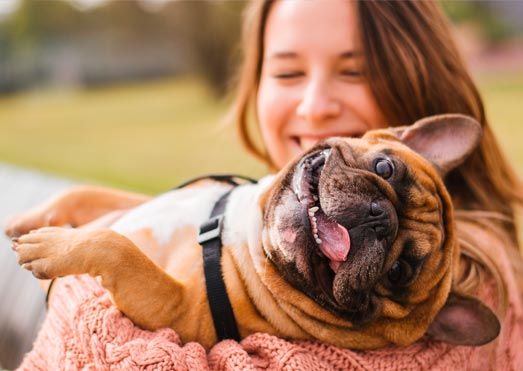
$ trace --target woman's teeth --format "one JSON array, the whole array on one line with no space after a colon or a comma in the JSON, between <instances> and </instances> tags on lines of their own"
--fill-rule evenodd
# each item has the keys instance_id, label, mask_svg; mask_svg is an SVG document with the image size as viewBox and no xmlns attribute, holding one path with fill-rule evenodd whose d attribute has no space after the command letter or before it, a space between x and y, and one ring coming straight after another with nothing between
<instances>
[{"instance_id":1,"label":"woman's teeth","mask_svg":"<svg viewBox=\"0 0 523 371\"><path fill-rule=\"evenodd\" d=\"M318 139L312 139L302 138L298 138L299 144L301 147L303 151L305 151L311 148L317 143L318 143Z\"/></svg>"}]
</instances>

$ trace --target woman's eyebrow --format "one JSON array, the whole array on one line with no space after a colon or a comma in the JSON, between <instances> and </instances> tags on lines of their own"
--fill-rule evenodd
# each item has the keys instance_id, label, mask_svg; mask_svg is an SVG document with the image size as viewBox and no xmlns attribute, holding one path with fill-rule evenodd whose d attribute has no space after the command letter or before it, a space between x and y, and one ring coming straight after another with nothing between
<instances>
[{"instance_id":1,"label":"woman's eyebrow","mask_svg":"<svg viewBox=\"0 0 523 371\"><path fill-rule=\"evenodd\" d=\"M362 55L363 54L359 51L356 51L350 50L348 51L343 52L338 56L342 59L358 57Z\"/></svg>"},{"instance_id":2,"label":"woman's eyebrow","mask_svg":"<svg viewBox=\"0 0 523 371\"><path fill-rule=\"evenodd\" d=\"M294 52L288 51L279 51L277 52L272 53L266 57L268 58L266 59L290 59L297 58L298 56L298 54Z\"/></svg>"},{"instance_id":3,"label":"woman's eyebrow","mask_svg":"<svg viewBox=\"0 0 523 371\"><path fill-rule=\"evenodd\" d=\"M290 51L277 51L268 55L266 59L283 59L281 60L290 59L294 59L299 57L298 53ZM346 51L339 54L339 58L342 59L347 59L359 57L363 54L359 51L355 51L349 50L350 51Z\"/></svg>"}]
</instances>

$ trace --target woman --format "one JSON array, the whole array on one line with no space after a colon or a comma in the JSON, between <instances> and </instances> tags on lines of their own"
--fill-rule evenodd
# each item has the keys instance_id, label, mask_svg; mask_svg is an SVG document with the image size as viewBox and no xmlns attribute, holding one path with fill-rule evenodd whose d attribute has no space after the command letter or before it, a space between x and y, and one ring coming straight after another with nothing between
<instances>
[{"instance_id":1,"label":"woman","mask_svg":"<svg viewBox=\"0 0 523 371\"><path fill-rule=\"evenodd\" d=\"M249 150L276 170L319 140L333 135L358 136L373 128L409 124L423 117L440 113L463 113L474 117L483 125L484 133L481 145L463 165L449 174L446 180L456 208L457 222L462 251L462 262L455 286L463 292L481 297L491 304L502 320L503 331L497 341L480 348L453 347L422 341L409 347L357 353L311 343L295 344L282 341L277 343L292 353L308 349L308 368L341 367L382 368L387 361L397 368L523 369L523 356L515 353L523 341L523 317L521 281L523 264L518 246L515 219L516 208L523 202L518 181L504 158L488 124L481 99L452 40L446 20L435 3L423 1L401 2L366 1L352 2L338 0L322 1L259 1L251 2L246 11L243 47L245 52L233 113L243 140ZM38 210L15 219L7 228L11 236L45 225L66 223L81 225L112 210L121 210L143 202L148 197L86 187L66 193ZM253 367L260 357L271 365L277 358L256 345L256 336L242 343L245 349L257 356L246 360ZM253 110L263 138L264 148L258 148L248 129ZM99 205L91 206L91 214L71 206L98 191ZM327 348L338 355L330 359L320 350Z\"/></svg>"}]
</instances>

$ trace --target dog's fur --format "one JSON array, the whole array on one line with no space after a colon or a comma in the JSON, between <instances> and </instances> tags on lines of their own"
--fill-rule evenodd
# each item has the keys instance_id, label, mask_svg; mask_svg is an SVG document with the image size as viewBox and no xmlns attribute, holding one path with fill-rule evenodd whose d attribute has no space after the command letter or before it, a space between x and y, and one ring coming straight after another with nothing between
<instances>
[{"instance_id":1,"label":"dog's fur","mask_svg":"<svg viewBox=\"0 0 523 371\"><path fill-rule=\"evenodd\" d=\"M227 206L224 221L222 267L227 290L242 338L259 331L295 339L315 338L342 347L368 349L393 344L408 345L426 334L449 343L477 345L491 341L499 334L499 322L493 313L478 300L451 291L453 266L459 261L459 248L453 231L452 204L441 177L461 163L478 145L482 133L479 124L466 116L446 115L427 118L409 127L371 131L361 138L333 138L319 144L274 176L264 178L256 185L244 185L234 189ZM202 265L202 251L196 240L198 227L209 215L215 201L230 186L214 181L202 181L185 188L169 192L128 212L108 229L88 228L68 229L53 227L43 228L18 238L14 248L22 265L40 279L86 273L101 277L102 285L109 290L117 306L138 325L147 329L170 327L176 330L183 341L197 341L209 348L217 341L208 304Z\"/></svg>"}]
</instances>

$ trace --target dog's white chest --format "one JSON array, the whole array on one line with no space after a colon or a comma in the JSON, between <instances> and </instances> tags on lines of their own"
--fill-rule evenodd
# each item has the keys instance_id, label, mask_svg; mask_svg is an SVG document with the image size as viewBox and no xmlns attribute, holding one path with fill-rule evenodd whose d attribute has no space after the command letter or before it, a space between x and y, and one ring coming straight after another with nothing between
<instances>
[{"instance_id":1,"label":"dog's white chest","mask_svg":"<svg viewBox=\"0 0 523 371\"><path fill-rule=\"evenodd\" d=\"M140 230L149 229L153 234L159 245L168 243L176 230L191 225L198 227L208 218L217 199L228 189L227 185L216 183L204 187L196 186L171 191L159 196L129 212L115 223L111 228L117 232L124 235L128 235Z\"/></svg>"}]
</instances>

